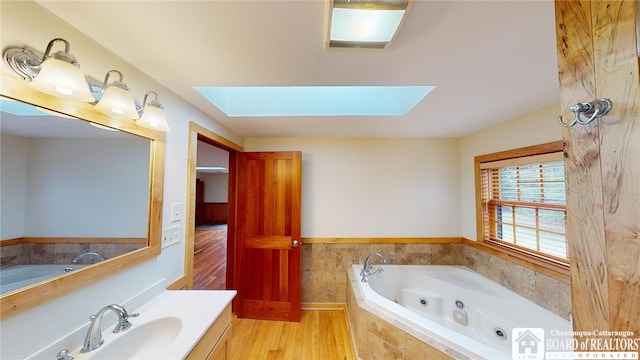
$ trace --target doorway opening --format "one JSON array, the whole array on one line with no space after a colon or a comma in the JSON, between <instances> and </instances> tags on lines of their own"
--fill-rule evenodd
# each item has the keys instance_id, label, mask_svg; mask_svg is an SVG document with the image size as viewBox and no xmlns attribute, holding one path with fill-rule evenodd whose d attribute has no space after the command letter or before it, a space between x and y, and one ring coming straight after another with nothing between
<instances>
[{"instance_id":1,"label":"doorway opening","mask_svg":"<svg viewBox=\"0 0 640 360\"><path fill-rule=\"evenodd\" d=\"M235 205L235 164L236 154L242 151L242 147L192 122L189 126L187 205L185 267L184 288L199 290L218 290L235 288L233 281L234 277Z\"/></svg>"},{"instance_id":2,"label":"doorway opening","mask_svg":"<svg viewBox=\"0 0 640 360\"><path fill-rule=\"evenodd\" d=\"M193 290L223 290L227 288L226 280L227 258L228 206L229 190L229 152L202 140L198 138L196 161L196 190L195 213Z\"/></svg>"}]
</instances>

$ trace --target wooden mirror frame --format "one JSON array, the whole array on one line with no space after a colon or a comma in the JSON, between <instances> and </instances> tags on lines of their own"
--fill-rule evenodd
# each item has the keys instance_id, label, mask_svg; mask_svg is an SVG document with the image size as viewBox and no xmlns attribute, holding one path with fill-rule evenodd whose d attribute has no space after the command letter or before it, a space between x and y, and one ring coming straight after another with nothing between
<instances>
[{"instance_id":1,"label":"wooden mirror frame","mask_svg":"<svg viewBox=\"0 0 640 360\"><path fill-rule=\"evenodd\" d=\"M161 251L161 237L165 144L165 133L140 126L134 121L123 121L112 118L94 109L92 104L59 98L31 89L25 80L2 72L0 80L0 95L12 99L74 117L79 119L114 128L150 140L149 182L147 247L130 252L66 274L0 296L0 321L36 306L45 303L72 291L106 278L118 272L132 267L159 255Z\"/></svg>"}]
</instances>

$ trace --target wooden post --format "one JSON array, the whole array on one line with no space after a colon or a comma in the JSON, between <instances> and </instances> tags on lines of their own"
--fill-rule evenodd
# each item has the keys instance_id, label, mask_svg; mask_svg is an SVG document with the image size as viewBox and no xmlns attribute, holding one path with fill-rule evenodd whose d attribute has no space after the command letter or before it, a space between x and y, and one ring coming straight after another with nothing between
<instances>
[{"instance_id":1,"label":"wooden post","mask_svg":"<svg viewBox=\"0 0 640 360\"><path fill-rule=\"evenodd\" d=\"M556 0L557 41L562 115L567 123L574 115L568 110L574 103L587 102L599 97L608 98L613 102L613 108L608 114L588 125L577 125L563 130L567 184L567 234L570 250L574 330L589 331L598 330L633 331L636 337L640 336L640 240L640 87L637 31L638 3L634 1L572 1Z\"/></svg>"}]
</instances>

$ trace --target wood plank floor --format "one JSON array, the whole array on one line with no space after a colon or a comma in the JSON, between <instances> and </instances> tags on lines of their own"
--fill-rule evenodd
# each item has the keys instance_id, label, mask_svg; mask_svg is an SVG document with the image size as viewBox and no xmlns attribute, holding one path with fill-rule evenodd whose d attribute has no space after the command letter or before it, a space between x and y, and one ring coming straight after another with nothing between
<instances>
[{"instance_id":1,"label":"wood plank floor","mask_svg":"<svg viewBox=\"0 0 640 360\"><path fill-rule=\"evenodd\" d=\"M344 310L303 310L300 323L249 319L238 319L234 314L232 321L231 360L353 360L354 356L347 326ZM227 231L226 226L216 226L214 227L199 227L195 229L194 240L194 290L218 290L226 288L226 251Z\"/></svg>"},{"instance_id":2,"label":"wood plank floor","mask_svg":"<svg viewBox=\"0 0 640 360\"><path fill-rule=\"evenodd\" d=\"M226 264L227 228L225 224L221 226L196 227L194 235L194 284L193 288L196 290L222 290L226 289Z\"/></svg>"},{"instance_id":3,"label":"wood plank floor","mask_svg":"<svg viewBox=\"0 0 640 360\"><path fill-rule=\"evenodd\" d=\"M244 319L239 319L234 315L232 321L232 335L230 343L231 351L231 360L349 360L355 359L346 320L344 310L303 310L301 322L292 322Z\"/></svg>"}]
</instances>

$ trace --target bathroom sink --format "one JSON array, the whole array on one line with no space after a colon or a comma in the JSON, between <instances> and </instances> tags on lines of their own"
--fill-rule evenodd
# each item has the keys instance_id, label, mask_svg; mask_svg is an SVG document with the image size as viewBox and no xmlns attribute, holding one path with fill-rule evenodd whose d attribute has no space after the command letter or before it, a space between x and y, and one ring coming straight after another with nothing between
<instances>
[{"instance_id":1,"label":"bathroom sink","mask_svg":"<svg viewBox=\"0 0 640 360\"><path fill-rule=\"evenodd\" d=\"M197 290L184 291L176 290L165 290L138 306L126 304L131 310L129 314L139 313L139 315L130 317L131 327L119 333L112 333L116 320L114 313L108 312L102 330L103 345L89 352L81 353L82 341L90 328L90 322L45 348L34 354L30 359L41 359L48 358L66 348L74 349L68 354L76 360L136 360L140 359L171 360L186 358L214 322L228 308L237 292L222 290L213 291Z\"/></svg>"},{"instance_id":2,"label":"bathroom sink","mask_svg":"<svg viewBox=\"0 0 640 360\"><path fill-rule=\"evenodd\" d=\"M79 355L80 358L86 355L88 359L93 359L97 360L104 359L160 359L165 358L174 341L177 339L183 327L182 320L177 317L170 316L155 319L145 323L139 324L135 324L128 330L119 334L114 335L99 348L91 352Z\"/></svg>"}]
</instances>

